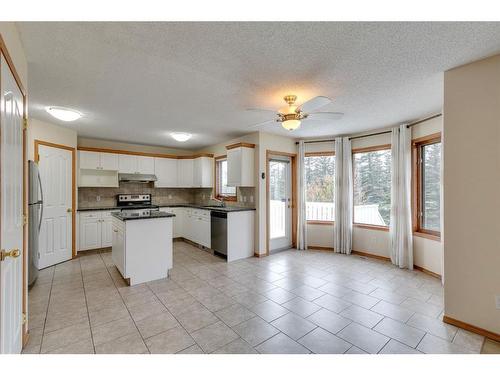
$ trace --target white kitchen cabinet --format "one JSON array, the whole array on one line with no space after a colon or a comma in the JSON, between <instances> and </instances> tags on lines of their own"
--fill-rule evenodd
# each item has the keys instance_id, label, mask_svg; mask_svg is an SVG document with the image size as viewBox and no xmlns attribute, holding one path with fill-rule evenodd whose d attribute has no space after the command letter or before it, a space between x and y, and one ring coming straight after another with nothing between
<instances>
[{"instance_id":1,"label":"white kitchen cabinet","mask_svg":"<svg viewBox=\"0 0 500 375\"><path fill-rule=\"evenodd\" d=\"M178 159L177 173L178 179L178 187L184 187L186 188L193 187L193 179L194 159Z\"/></svg>"},{"instance_id":2,"label":"white kitchen cabinet","mask_svg":"<svg viewBox=\"0 0 500 375\"><path fill-rule=\"evenodd\" d=\"M78 234L79 240L79 251L84 250L97 249L106 247L110 247L112 243L111 213L116 211L86 211L79 213L79 230Z\"/></svg>"},{"instance_id":3,"label":"white kitchen cabinet","mask_svg":"<svg viewBox=\"0 0 500 375\"><path fill-rule=\"evenodd\" d=\"M119 172L122 173L148 174L155 174L154 157L140 156L134 155L120 154L119 157Z\"/></svg>"},{"instance_id":4,"label":"white kitchen cabinet","mask_svg":"<svg viewBox=\"0 0 500 375\"><path fill-rule=\"evenodd\" d=\"M160 207L160 211L174 214L173 221L173 238L183 237L182 228L183 224L184 212L184 208L180 207Z\"/></svg>"},{"instance_id":5,"label":"white kitchen cabinet","mask_svg":"<svg viewBox=\"0 0 500 375\"><path fill-rule=\"evenodd\" d=\"M213 188L213 158L209 157L199 157L194 159L193 166L193 187Z\"/></svg>"},{"instance_id":6,"label":"white kitchen cabinet","mask_svg":"<svg viewBox=\"0 0 500 375\"><path fill-rule=\"evenodd\" d=\"M114 171L118 170L118 155L113 153L109 153L88 151L78 151L79 169L101 170Z\"/></svg>"},{"instance_id":7,"label":"white kitchen cabinet","mask_svg":"<svg viewBox=\"0 0 500 375\"><path fill-rule=\"evenodd\" d=\"M137 171L142 174L153 174L155 173L155 169L154 158L152 157L141 156L137 156Z\"/></svg>"},{"instance_id":8,"label":"white kitchen cabinet","mask_svg":"<svg viewBox=\"0 0 500 375\"><path fill-rule=\"evenodd\" d=\"M121 154L119 156L119 172L122 173L136 173L137 171L137 156L133 155Z\"/></svg>"},{"instance_id":9,"label":"white kitchen cabinet","mask_svg":"<svg viewBox=\"0 0 500 375\"><path fill-rule=\"evenodd\" d=\"M177 173L178 160L171 158L155 158L154 161L155 173L157 180L155 183L155 187L164 187L162 188L171 187L178 187L178 177Z\"/></svg>"},{"instance_id":10,"label":"white kitchen cabinet","mask_svg":"<svg viewBox=\"0 0 500 375\"><path fill-rule=\"evenodd\" d=\"M112 153L107 153L104 152L100 153L100 165L101 169L106 170L113 170L115 171L119 169L119 167L118 154Z\"/></svg>"},{"instance_id":11,"label":"white kitchen cabinet","mask_svg":"<svg viewBox=\"0 0 500 375\"><path fill-rule=\"evenodd\" d=\"M79 250L86 250L100 248L101 246L101 230L102 228L100 220L100 212L87 212L79 214Z\"/></svg>"},{"instance_id":12,"label":"white kitchen cabinet","mask_svg":"<svg viewBox=\"0 0 500 375\"><path fill-rule=\"evenodd\" d=\"M79 165L80 169L99 169L100 167L100 153L98 152L82 151L78 151L78 155Z\"/></svg>"},{"instance_id":13,"label":"white kitchen cabinet","mask_svg":"<svg viewBox=\"0 0 500 375\"><path fill-rule=\"evenodd\" d=\"M254 145L246 144L239 144L235 145L227 146L227 163L228 167L227 178L227 182L228 186L249 187L255 186L255 181L254 158L255 152Z\"/></svg>"}]
</instances>

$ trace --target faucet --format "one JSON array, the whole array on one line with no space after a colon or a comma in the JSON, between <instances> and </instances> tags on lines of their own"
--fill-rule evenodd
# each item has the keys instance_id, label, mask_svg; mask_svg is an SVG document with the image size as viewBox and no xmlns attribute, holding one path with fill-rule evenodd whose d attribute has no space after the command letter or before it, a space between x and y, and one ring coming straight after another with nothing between
<instances>
[{"instance_id":1,"label":"faucet","mask_svg":"<svg viewBox=\"0 0 500 375\"><path fill-rule=\"evenodd\" d=\"M219 207L223 207L222 208L226 207L226 204L224 200L219 199L215 197L210 197L210 200L215 200L213 201L219 202Z\"/></svg>"}]
</instances>

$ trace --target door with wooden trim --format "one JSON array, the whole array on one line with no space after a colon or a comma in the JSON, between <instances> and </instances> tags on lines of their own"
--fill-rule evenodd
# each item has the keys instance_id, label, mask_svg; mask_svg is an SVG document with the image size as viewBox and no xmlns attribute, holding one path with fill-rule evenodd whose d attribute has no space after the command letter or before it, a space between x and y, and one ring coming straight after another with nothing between
<instances>
[{"instance_id":1,"label":"door with wooden trim","mask_svg":"<svg viewBox=\"0 0 500 375\"><path fill-rule=\"evenodd\" d=\"M72 151L70 150L41 144L38 148L38 159L41 182L43 193L43 215L40 233L39 254L39 268L42 269L67 260L72 259L72 172Z\"/></svg>"},{"instance_id":2,"label":"door with wooden trim","mask_svg":"<svg viewBox=\"0 0 500 375\"><path fill-rule=\"evenodd\" d=\"M23 172L23 119L24 107L23 96L3 55L0 54L0 172L0 245L1 251L0 260L0 353L20 353L22 346L22 327L23 323L22 312L23 286Z\"/></svg>"},{"instance_id":3,"label":"door with wooden trim","mask_svg":"<svg viewBox=\"0 0 500 375\"><path fill-rule=\"evenodd\" d=\"M292 187L291 158L286 156L273 156L269 161L269 194L268 198L269 210L269 248L270 252L280 250L287 249L292 247Z\"/></svg>"}]
</instances>

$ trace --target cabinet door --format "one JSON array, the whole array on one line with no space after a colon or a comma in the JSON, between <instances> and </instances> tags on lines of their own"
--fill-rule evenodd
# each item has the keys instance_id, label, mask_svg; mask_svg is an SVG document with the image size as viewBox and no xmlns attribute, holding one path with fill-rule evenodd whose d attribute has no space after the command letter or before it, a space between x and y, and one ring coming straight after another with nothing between
<instances>
[{"instance_id":1,"label":"cabinet door","mask_svg":"<svg viewBox=\"0 0 500 375\"><path fill-rule=\"evenodd\" d=\"M241 148L236 148L227 151L227 165L228 169L227 174L227 182L228 186L239 186L241 183L241 159L242 157L241 152Z\"/></svg>"},{"instance_id":2,"label":"cabinet door","mask_svg":"<svg viewBox=\"0 0 500 375\"><path fill-rule=\"evenodd\" d=\"M212 247L211 246L211 224L210 219L203 218L200 222L201 223L200 234L201 232L200 239L200 244L208 248Z\"/></svg>"},{"instance_id":3,"label":"cabinet door","mask_svg":"<svg viewBox=\"0 0 500 375\"><path fill-rule=\"evenodd\" d=\"M178 159L178 187L193 187L193 170L194 164L193 159Z\"/></svg>"},{"instance_id":4,"label":"cabinet door","mask_svg":"<svg viewBox=\"0 0 500 375\"><path fill-rule=\"evenodd\" d=\"M118 159L119 161L119 172L122 173L136 173L138 169L137 168L137 156L132 155L120 154Z\"/></svg>"},{"instance_id":5,"label":"cabinet door","mask_svg":"<svg viewBox=\"0 0 500 375\"><path fill-rule=\"evenodd\" d=\"M177 159L165 158L155 158L154 162L155 168L155 175L157 176L157 180L155 183L155 187L177 187Z\"/></svg>"},{"instance_id":6,"label":"cabinet door","mask_svg":"<svg viewBox=\"0 0 500 375\"><path fill-rule=\"evenodd\" d=\"M153 157L137 156L137 168L136 172L143 174L154 174L155 172L155 168L154 159Z\"/></svg>"},{"instance_id":7,"label":"cabinet door","mask_svg":"<svg viewBox=\"0 0 500 375\"><path fill-rule=\"evenodd\" d=\"M101 225L101 247L108 247L112 246L112 232L113 234L112 225L112 219L111 212L106 212L102 214Z\"/></svg>"},{"instance_id":8,"label":"cabinet door","mask_svg":"<svg viewBox=\"0 0 500 375\"><path fill-rule=\"evenodd\" d=\"M112 225L112 258L113 262L120 272L123 277L127 277L126 274L126 260L125 253L126 249L125 248L124 233L116 226Z\"/></svg>"},{"instance_id":9,"label":"cabinet door","mask_svg":"<svg viewBox=\"0 0 500 375\"><path fill-rule=\"evenodd\" d=\"M213 175L213 159L208 157L200 157L195 159L194 158L193 171L193 185L196 187L200 187L209 188L213 187L213 181L212 183Z\"/></svg>"},{"instance_id":10,"label":"cabinet door","mask_svg":"<svg viewBox=\"0 0 500 375\"><path fill-rule=\"evenodd\" d=\"M115 171L119 169L119 167L118 154L108 153L100 153L100 165L101 169L106 170L110 170Z\"/></svg>"},{"instance_id":11,"label":"cabinet door","mask_svg":"<svg viewBox=\"0 0 500 375\"><path fill-rule=\"evenodd\" d=\"M78 152L79 162L79 168L82 169L100 169L100 152L80 151Z\"/></svg>"},{"instance_id":12,"label":"cabinet door","mask_svg":"<svg viewBox=\"0 0 500 375\"><path fill-rule=\"evenodd\" d=\"M202 171L201 158L195 158L197 159L193 159L193 186L196 187L201 187L202 181Z\"/></svg>"},{"instance_id":13,"label":"cabinet door","mask_svg":"<svg viewBox=\"0 0 500 375\"><path fill-rule=\"evenodd\" d=\"M80 215L80 228L79 235L80 245L79 250L85 250L101 248L101 230L100 213L84 213Z\"/></svg>"}]
</instances>

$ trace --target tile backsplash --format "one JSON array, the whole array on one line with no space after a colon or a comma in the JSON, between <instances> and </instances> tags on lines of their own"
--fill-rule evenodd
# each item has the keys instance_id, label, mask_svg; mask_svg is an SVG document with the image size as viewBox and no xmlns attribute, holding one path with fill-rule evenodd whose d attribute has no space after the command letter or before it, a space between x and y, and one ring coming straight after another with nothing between
<instances>
[{"instance_id":1,"label":"tile backsplash","mask_svg":"<svg viewBox=\"0 0 500 375\"><path fill-rule=\"evenodd\" d=\"M141 183L121 183L119 188L102 188L80 187L78 190L78 208L88 208L111 207L116 205L116 194L152 194L153 204L161 205L166 204L185 204L189 203L200 204L213 204L214 202L210 200L212 188L154 188L152 183L147 184ZM228 205L232 205L250 207L255 207L255 188L238 188L238 202L227 202Z\"/></svg>"}]
</instances>

